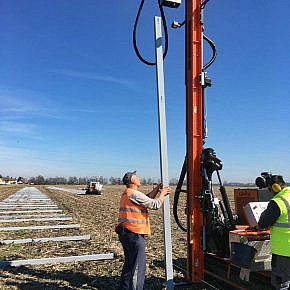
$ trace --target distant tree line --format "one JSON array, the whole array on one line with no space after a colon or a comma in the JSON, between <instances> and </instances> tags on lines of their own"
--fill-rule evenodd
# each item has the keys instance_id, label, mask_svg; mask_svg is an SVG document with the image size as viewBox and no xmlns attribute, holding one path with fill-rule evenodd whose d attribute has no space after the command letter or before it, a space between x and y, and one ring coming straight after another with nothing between
<instances>
[{"instance_id":1,"label":"distant tree line","mask_svg":"<svg viewBox=\"0 0 290 290\"><path fill-rule=\"evenodd\" d=\"M22 177L14 178L8 176L4 177L0 173L0 178L13 179L18 183L28 183L38 185L58 185L62 184L75 185L85 185L92 181L97 181L104 185L110 184L113 185L122 185L122 178L118 177L111 177L109 178L101 176L83 177L69 176L71 177L53 177L45 178L44 176L40 175L34 177L26 178ZM256 185L253 183L229 182L225 180L223 183L226 186L247 186L252 187ZM160 183L160 181L152 178L141 178L141 185L150 185ZM172 186L177 185L179 179L175 178L171 178L168 183ZM186 177L183 182L183 186L186 186ZM212 185L220 185L215 183ZM289 187L290 183L287 183Z\"/></svg>"},{"instance_id":2,"label":"distant tree line","mask_svg":"<svg viewBox=\"0 0 290 290\"><path fill-rule=\"evenodd\" d=\"M102 184L108 184L108 179L102 176L96 177L98 176L88 177L81 177L71 176L67 178L68 177L58 177L60 176L46 178L41 175L39 175L35 177L31 177L28 179L28 183L38 185L57 185L61 184L76 185L84 185L90 182L91 181L98 181Z\"/></svg>"},{"instance_id":3,"label":"distant tree line","mask_svg":"<svg viewBox=\"0 0 290 290\"><path fill-rule=\"evenodd\" d=\"M66 185L64 184L71 185L85 185L91 181L97 181L104 185L110 184L113 185L122 185L122 178L118 177L113 177L107 178L102 176L82 177L71 176L67 178L68 177L52 177L46 178L41 175L37 175L39 176L31 177L26 181L30 184L41 185L61 185L59 184ZM141 184L144 185L151 185L156 183L160 183L160 180L157 180L157 181L152 178L142 178L141 180ZM170 181L170 185L176 185L178 180L175 178L171 178Z\"/></svg>"}]
</instances>

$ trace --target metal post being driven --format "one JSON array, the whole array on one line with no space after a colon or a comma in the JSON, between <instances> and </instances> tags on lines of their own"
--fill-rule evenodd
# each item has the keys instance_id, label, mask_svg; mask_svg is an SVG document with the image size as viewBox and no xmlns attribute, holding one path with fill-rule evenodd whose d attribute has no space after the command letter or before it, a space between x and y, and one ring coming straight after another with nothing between
<instances>
[{"instance_id":1,"label":"metal post being driven","mask_svg":"<svg viewBox=\"0 0 290 290\"><path fill-rule=\"evenodd\" d=\"M159 131L160 160L161 181L165 187L169 186L168 166L167 149L166 123L165 102L164 84L163 61L162 36L161 17L154 16L155 30L155 41L156 63L157 90L158 102ZM171 232L170 213L170 201L169 196L166 196L163 207L164 246L166 269L166 290L174 290L173 275L172 252Z\"/></svg>"}]
</instances>

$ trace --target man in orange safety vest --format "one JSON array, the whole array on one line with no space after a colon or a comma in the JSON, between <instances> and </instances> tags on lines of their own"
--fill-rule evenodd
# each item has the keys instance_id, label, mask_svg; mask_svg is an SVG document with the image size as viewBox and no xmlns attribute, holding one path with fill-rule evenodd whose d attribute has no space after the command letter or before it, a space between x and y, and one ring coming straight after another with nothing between
<instances>
[{"instance_id":1,"label":"man in orange safety vest","mask_svg":"<svg viewBox=\"0 0 290 290\"><path fill-rule=\"evenodd\" d=\"M151 234L148 209L159 209L162 205L167 194L170 193L170 188L163 188L162 184L159 184L147 195L137 190L141 186L140 178L136 175L136 171L133 172L127 172L123 178L123 183L126 187L121 197L120 202L118 223L116 230L123 248L125 259L121 276L120 290L143 290L145 277L146 265L145 242L144 236ZM158 197L156 196L160 193Z\"/></svg>"}]
</instances>

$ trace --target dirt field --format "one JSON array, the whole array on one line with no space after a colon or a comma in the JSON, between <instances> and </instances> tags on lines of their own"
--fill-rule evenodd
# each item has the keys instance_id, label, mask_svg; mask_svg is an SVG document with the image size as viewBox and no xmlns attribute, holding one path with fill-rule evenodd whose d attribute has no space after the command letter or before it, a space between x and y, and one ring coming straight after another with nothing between
<instances>
[{"instance_id":1,"label":"dirt field","mask_svg":"<svg viewBox=\"0 0 290 290\"><path fill-rule=\"evenodd\" d=\"M80 230L51 230L33 231L25 230L14 232L4 232L0 233L0 239L56 236L74 234L91 234L91 240L85 241L34 243L19 245L1 245L0 260L23 259L91 254L114 253L114 259L103 262L80 262L76 263L52 265L12 267L0 270L0 289L117 289L121 269L123 261L123 252L114 229L117 220L119 197L124 186L105 186L102 196L89 195L85 196L48 189L46 185L36 187L47 195L66 213L74 219L69 223L80 223ZM162 210L151 211L152 236L147 239L147 262L146 289L162 289L165 275L164 264L163 243ZM180 267L185 267L186 249L186 235L177 226L172 215L172 240L174 264ZM14 186L7 187L3 185L0 189L0 197L1 201L21 188ZM181 221L184 216L185 197L181 197L180 204L180 213ZM174 275L176 281L184 279L183 272L175 270ZM140 191L149 192L152 187L143 187ZM233 196L231 188L228 195ZM54 222L47 222L47 224L57 224ZM33 222L34 226L40 222Z\"/></svg>"}]
</instances>

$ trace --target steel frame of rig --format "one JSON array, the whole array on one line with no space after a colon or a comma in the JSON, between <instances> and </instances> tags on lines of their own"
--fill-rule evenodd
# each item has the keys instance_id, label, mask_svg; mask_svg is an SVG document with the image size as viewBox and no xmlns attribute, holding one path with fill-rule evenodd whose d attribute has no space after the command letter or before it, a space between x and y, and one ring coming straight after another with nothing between
<instances>
[{"instance_id":1,"label":"steel frame of rig","mask_svg":"<svg viewBox=\"0 0 290 290\"><path fill-rule=\"evenodd\" d=\"M237 233L239 220L239 215L233 215L227 194L219 173L223 166L222 161L216 157L214 149L204 147L207 134L205 92L206 88L211 86L211 81L207 76L206 70L214 61L216 57L216 47L212 40L207 37L204 33L204 28L203 17L204 9L209 0L186 0L185 36L186 58L185 62L186 72L186 156L177 187L176 192L178 196L180 191L186 175L187 175L187 187L185 191L187 195L186 216L187 214L187 278L194 283L202 282L207 271L205 264L205 258L208 253L213 255L213 257L224 259L225 263L230 267L231 263L231 251L230 246L233 235ZM212 177L214 171L217 175L222 201L216 202L213 190ZM204 40L209 44L212 50L212 56L210 60L207 64L203 64L203 46ZM266 241L269 231L261 232L252 233L255 237ZM245 231L241 234L245 237L252 236ZM261 271L268 269L266 266Z\"/></svg>"},{"instance_id":2,"label":"steel frame of rig","mask_svg":"<svg viewBox=\"0 0 290 290\"><path fill-rule=\"evenodd\" d=\"M203 12L209 0L185 0L185 20L181 23L174 21L171 27L178 28L185 25L185 72L186 94L186 155L174 196L173 213L179 227L187 234L187 279L194 283L203 283L205 275L211 272L206 267L206 260L213 257L218 259L230 268L230 237L236 234L239 216L232 213L227 194L219 173L223 166L222 161L217 156L213 148L204 148L207 135L207 127L205 94L206 88L211 86L211 80L207 75L206 71L213 63L216 57L216 47L212 40L204 34ZM168 49L168 37L166 21L162 6L176 8L181 4L181 0L157 0L161 15L162 22L165 34L165 48L163 54L164 59ZM137 46L136 35L138 21L145 0L141 0L134 26L133 35L133 43L136 54L141 61L147 65L157 65L157 61L151 62L143 58ZM177 212L178 201L180 192L186 192L186 215L187 223L186 228L181 225ZM217 174L222 201L217 202L213 189L212 177L213 173ZM203 63L204 41L208 43L212 51L211 59L205 64ZM182 189L186 175L186 190ZM258 238L267 237L268 231ZM230 282L228 278L220 278L224 281ZM244 232L245 235L246 239L248 233Z\"/></svg>"},{"instance_id":3,"label":"steel frame of rig","mask_svg":"<svg viewBox=\"0 0 290 290\"><path fill-rule=\"evenodd\" d=\"M186 136L187 152L186 156L187 180L187 248L188 252L187 261L187 272L191 281L196 282L203 279L204 267L204 258L201 240L202 242L203 214L200 199L202 188L202 178L201 159L203 148L204 129L203 125L204 121L204 112L203 91L201 79L203 70L203 35L201 11L202 2L199 0L195 1L187 1L186 4Z\"/></svg>"}]
</instances>

